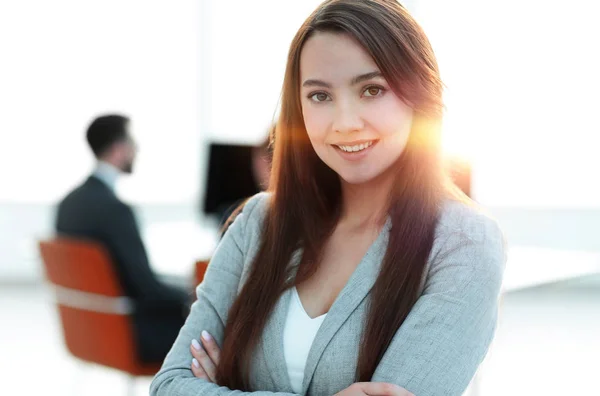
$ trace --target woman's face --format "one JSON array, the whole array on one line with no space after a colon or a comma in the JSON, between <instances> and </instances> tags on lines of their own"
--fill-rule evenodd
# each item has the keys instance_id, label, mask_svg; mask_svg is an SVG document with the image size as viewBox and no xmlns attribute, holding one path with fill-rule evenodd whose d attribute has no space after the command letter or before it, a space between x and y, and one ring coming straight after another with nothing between
<instances>
[{"instance_id":1,"label":"woman's face","mask_svg":"<svg viewBox=\"0 0 600 396\"><path fill-rule=\"evenodd\" d=\"M318 32L309 38L302 49L300 63L301 104L305 126L312 145L319 158L338 174L343 181L352 184L366 183L384 174L401 155L406 145L412 124L413 110L394 93L369 54L347 34Z\"/></svg>"}]
</instances>

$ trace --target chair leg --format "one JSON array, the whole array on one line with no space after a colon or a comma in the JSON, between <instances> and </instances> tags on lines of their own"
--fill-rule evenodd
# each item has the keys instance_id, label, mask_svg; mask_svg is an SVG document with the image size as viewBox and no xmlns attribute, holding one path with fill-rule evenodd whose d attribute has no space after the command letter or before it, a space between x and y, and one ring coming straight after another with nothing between
<instances>
[{"instance_id":1,"label":"chair leg","mask_svg":"<svg viewBox=\"0 0 600 396\"><path fill-rule=\"evenodd\" d=\"M128 375L127 378L127 396L135 396L135 387L136 383L135 378L134 376Z\"/></svg>"}]
</instances>

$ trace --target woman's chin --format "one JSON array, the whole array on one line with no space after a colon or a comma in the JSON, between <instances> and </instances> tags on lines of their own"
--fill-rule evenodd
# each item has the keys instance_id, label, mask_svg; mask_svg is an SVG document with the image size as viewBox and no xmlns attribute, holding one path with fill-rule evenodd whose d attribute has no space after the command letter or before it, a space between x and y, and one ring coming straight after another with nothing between
<instances>
[{"instance_id":1,"label":"woman's chin","mask_svg":"<svg viewBox=\"0 0 600 396\"><path fill-rule=\"evenodd\" d=\"M355 173L341 174L337 173L340 175L340 180L344 183L355 186L367 184L375 179L376 177L375 175L367 174Z\"/></svg>"},{"instance_id":2,"label":"woman's chin","mask_svg":"<svg viewBox=\"0 0 600 396\"><path fill-rule=\"evenodd\" d=\"M377 189L379 185L386 186L395 178L393 165L388 167L374 167L359 169L345 169L341 172L336 172L338 175L342 183L353 186L365 185L369 185Z\"/></svg>"}]
</instances>

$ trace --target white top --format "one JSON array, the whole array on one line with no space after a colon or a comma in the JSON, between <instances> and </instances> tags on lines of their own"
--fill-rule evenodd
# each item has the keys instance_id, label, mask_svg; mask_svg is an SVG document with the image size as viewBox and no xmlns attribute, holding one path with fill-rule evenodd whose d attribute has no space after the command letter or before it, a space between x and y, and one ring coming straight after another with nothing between
<instances>
[{"instance_id":1,"label":"white top","mask_svg":"<svg viewBox=\"0 0 600 396\"><path fill-rule=\"evenodd\" d=\"M307 314L301 302L296 288L294 287L291 292L292 292L286 321L283 334L283 341L284 353L288 374L294 393L301 394L305 367L311 346L318 331L327 314L312 318Z\"/></svg>"}]
</instances>

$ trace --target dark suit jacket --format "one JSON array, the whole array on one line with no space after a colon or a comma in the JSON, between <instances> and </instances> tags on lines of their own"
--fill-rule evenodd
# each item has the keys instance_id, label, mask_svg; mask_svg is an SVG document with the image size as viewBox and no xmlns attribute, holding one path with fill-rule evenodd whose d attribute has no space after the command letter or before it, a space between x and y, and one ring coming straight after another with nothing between
<instances>
[{"instance_id":1,"label":"dark suit jacket","mask_svg":"<svg viewBox=\"0 0 600 396\"><path fill-rule=\"evenodd\" d=\"M164 326L166 322L175 322L167 333L171 333L182 325L190 298L186 292L160 282L151 270L147 256L132 209L117 198L113 192L100 180L92 175L80 186L65 197L59 205L56 218L56 230L58 234L92 240L103 244L107 249L115 265L115 269L126 295L130 296L136 303L135 325L140 343L140 354L148 360L160 360L160 356L151 357L147 352L147 343L160 342L157 338L163 337L166 330L155 327ZM162 334L151 334L158 332Z\"/></svg>"}]
</instances>

